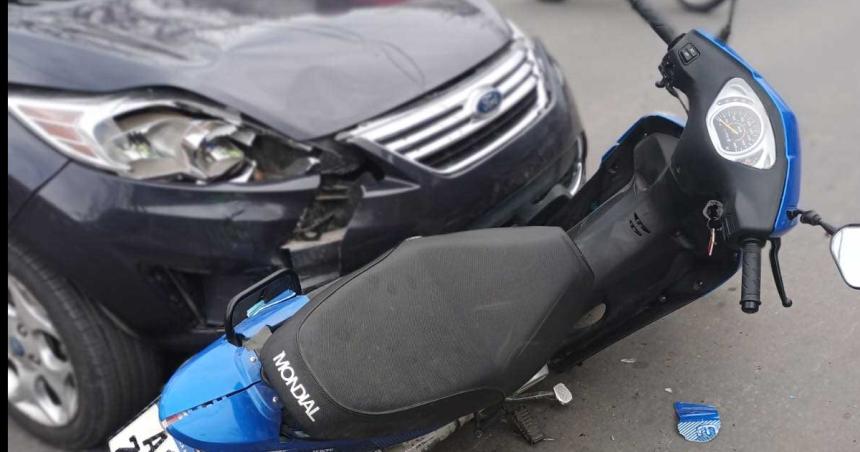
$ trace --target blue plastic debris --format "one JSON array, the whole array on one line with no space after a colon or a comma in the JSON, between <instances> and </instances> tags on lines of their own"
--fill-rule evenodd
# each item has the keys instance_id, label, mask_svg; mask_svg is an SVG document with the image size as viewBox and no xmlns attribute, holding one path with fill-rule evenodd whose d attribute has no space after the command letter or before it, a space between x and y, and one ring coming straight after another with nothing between
<instances>
[{"instance_id":1,"label":"blue plastic debris","mask_svg":"<svg viewBox=\"0 0 860 452\"><path fill-rule=\"evenodd\" d=\"M719 414L715 406L711 405L680 402L675 402L674 406L678 419L678 431L686 440L701 443L710 441L717 436L721 426Z\"/></svg>"}]
</instances>

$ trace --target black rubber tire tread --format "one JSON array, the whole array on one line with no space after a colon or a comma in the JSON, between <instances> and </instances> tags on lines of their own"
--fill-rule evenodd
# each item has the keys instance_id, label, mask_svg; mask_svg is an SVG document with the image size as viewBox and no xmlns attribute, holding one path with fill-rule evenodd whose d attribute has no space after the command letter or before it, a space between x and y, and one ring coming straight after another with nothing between
<instances>
[{"instance_id":1,"label":"black rubber tire tread","mask_svg":"<svg viewBox=\"0 0 860 452\"><path fill-rule=\"evenodd\" d=\"M713 0L706 2L701 2L685 0L678 0L681 4L686 10L701 13L707 13L714 9L724 2L724 0Z\"/></svg>"},{"instance_id":2,"label":"black rubber tire tread","mask_svg":"<svg viewBox=\"0 0 860 452\"><path fill-rule=\"evenodd\" d=\"M61 427L48 427L33 421L9 405L8 412L20 425L45 442L66 449L82 449L104 444L108 436L145 406L157 393L163 377L161 358L154 349L120 330L89 300L66 279L55 272L43 261L10 236L8 242L8 268L41 302L65 343L75 373L78 390L79 404L77 413L70 423Z\"/></svg>"}]
</instances>

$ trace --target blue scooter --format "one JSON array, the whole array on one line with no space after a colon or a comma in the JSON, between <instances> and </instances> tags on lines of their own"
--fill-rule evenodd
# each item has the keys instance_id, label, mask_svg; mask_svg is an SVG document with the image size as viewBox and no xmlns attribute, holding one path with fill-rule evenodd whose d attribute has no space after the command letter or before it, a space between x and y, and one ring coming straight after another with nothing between
<instances>
[{"instance_id":1,"label":"blue scooter","mask_svg":"<svg viewBox=\"0 0 860 452\"><path fill-rule=\"evenodd\" d=\"M599 170L573 199L548 206L539 216L542 226L481 230L407 240L366 266L305 295L294 272L281 270L236 296L227 307L224 336L183 364L168 382L159 398L110 440L110 451L259 450L427 450L469 421L482 427L506 414L529 442L541 440L540 430L522 407L530 401L548 399L565 405L572 397L562 384L547 392L528 392L550 372L564 370L653 321L709 293L742 269L741 309L749 314L760 310L761 249L769 242L771 269L783 306L790 306L779 267L780 238L799 221L821 226L833 236L831 248L845 280L860 288L860 225L836 229L813 212L797 209L800 186L800 143L795 115L762 76L722 42L697 29L679 35L640 0L628 0L669 47L659 66L662 79L657 85L687 103L687 123L662 115L645 116L628 129L604 156Z\"/></svg>"}]
</instances>

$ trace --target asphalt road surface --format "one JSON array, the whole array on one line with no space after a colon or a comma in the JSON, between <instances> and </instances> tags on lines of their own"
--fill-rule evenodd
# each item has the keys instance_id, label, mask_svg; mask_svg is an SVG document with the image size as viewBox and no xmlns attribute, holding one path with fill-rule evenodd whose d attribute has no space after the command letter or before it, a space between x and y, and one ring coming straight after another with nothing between
<instances>
[{"instance_id":1,"label":"asphalt road surface","mask_svg":"<svg viewBox=\"0 0 860 452\"><path fill-rule=\"evenodd\" d=\"M788 310L781 307L766 268L763 280L763 307L757 315L744 315L738 307L737 277L714 293L647 327L602 352L567 374L552 376L543 387L563 381L574 391L574 403L566 409L537 403L531 408L551 440L530 448L505 424L495 425L478 440L471 429L461 430L437 449L441 451L691 451L860 451L860 293L844 286L829 256L827 239L821 231L803 225L784 238L781 256L787 288L796 305ZM794 110L799 120L803 148L802 207L816 209L834 224L860 221L860 39L856 32L860 3L853 0L830 1L740 0L731 44L770 81ZM555 2L498 0L499 7L527 31L541 38L564 68L586 126L590 144L589 169L595 169L604 150L639 116L654 110L682 113L676 101L653 86L664 46L621 0L571 0ZM709 402L719 407L723 427L714 442L700 445L686 442L676 433L673 401ZM654 1L681 28L701 27L716 31L726 13L725 6L707 17L684 13L674 0ZM50 450L30 438L9 420L9 450L20 451ZM620 362L631 357L636 363Z\"/></svg>"}]
</instances>

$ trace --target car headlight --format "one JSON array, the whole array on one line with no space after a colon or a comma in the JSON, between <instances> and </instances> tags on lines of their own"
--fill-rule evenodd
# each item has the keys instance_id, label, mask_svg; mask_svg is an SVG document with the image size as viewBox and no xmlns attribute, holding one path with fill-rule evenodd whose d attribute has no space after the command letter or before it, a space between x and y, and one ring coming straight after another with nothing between
<instances>
[{"instance_id":1,"label":"car headlight","mask_svg":"<svg viewBox=\"0 0 860 452\"><path fill-rule=\"evenodd\" d=\"M133 179L154 179L203 183L219 181L244 182L268 180L300 175L312 171L319 162L308 147L279 137L263 128L245 123L239 114L189 95L174 93L159 93L152 90L130 93L99 95L73 95L21 90L8 92L8 107L10 112L36 134L62 153L78 161ZM272 140L276 141L277 155L271 159Z\"/></svg>"},{"instance_id":2,"label":"car headlight","mask_svg":"<svg viewBox=\"0 0 860 452\"><path fill-rule=\"evenodd\" d=\"M766 110L761 101L749 84L743 78L733 78L725 84L709 108L706 118L708 131L712 144L720 156L726 159L759 169L769 169L775 164L775 142L773 128Z\"/></svg>"}]
</instances>

